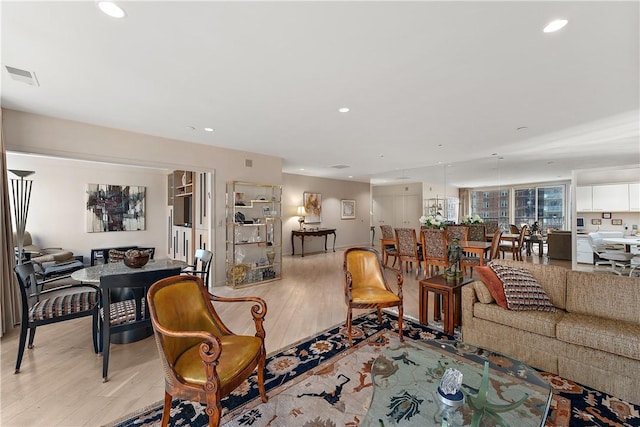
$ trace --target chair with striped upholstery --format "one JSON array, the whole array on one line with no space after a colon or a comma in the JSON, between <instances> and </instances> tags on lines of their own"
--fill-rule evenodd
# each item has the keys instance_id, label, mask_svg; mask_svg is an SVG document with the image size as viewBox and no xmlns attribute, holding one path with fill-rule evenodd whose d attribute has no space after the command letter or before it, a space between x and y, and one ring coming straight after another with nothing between
<instances>
[{"instance_id":1,"label":"chair with striped upholstery","mask_svg":"<svg viewBox=\"0 0 640 427\"><path fill-rule=\"evenodd\" d=\"M32 350L36 330L38 326L89 316L93 316L92 329L94 352L98 353L98 303L100 296L100 292L97 286L87 284L63 286L48 290L43 290L44 285L50 281L37 281L33 264L29 262L24 264L18 265L14 268L18 281L22 303L22 309L21 328L15 372L19 374L28 330L29 334L28 348Z\"/></svg>"}]
</instances>

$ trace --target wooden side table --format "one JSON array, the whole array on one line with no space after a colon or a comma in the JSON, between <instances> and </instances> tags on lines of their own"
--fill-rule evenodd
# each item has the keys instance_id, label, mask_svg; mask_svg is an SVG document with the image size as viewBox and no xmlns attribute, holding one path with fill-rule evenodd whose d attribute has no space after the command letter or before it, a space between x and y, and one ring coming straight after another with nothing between
<instances>
[{"instance_id":1,"label":"wooden side table","mask_svg":"<svg viewBox=\"0 0 640 427\"><path fill-rule=\"evenodd\" d=\"M432 292L435 294L434 303L434 320L440 319L440 311L437 296L441 295L443 300L442 305L444 313L444 332L450 335L454 335L455 325L461 325L461 288L465 285L470 283L474 280L470 278L462 278L456 281L448 281L441 275L437 275L419 282L419 320L421 324L428 325L428 292Z\"/></svg>"}]
</instances>

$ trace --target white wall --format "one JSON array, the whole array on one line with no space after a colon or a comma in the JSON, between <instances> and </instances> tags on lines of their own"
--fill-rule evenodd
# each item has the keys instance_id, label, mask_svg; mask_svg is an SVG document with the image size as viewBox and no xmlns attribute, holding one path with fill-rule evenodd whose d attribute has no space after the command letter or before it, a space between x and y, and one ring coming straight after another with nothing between
<instances>
[{"instance_id":1,"label":"white wall","mask_svg":"<svg viewBox=\"0 0 640 427\"><path fill-rule=\"evenodd\" d=\"M7 162L10 169L31 170L37 172L28 178L33 181L32 193L27 225L27 229L31 234L35 244L41 247L61 247L73 251L75 255L83 255L88 263L91 249L114 246L127 246L134 245L157 248L158 258L165 254L166 238L162 232L165 228L166 196L166 175L168 171L149 168L110 165L99 163L20 154L16 153L7 153ZM145 231L138 231L91 233L86 232L86 187L88 183L101 184L146 186ZM16 178L10 173L9 178Z\"/></svg>"},{"instance_id":2,"label":"white wall","mask_svg":"<svg viewBox=\"0 0 640 427\"><path fill-rule=\"evenodd\" d=\"M212 246L215 258L214 272L215 285L223 285L225 281L225 203L226 181L237 180L282 184L282 159L280 158L147 135L6 109L2 110L2 125L6 150L10 152L41 154L66 159L89 160L112 164L154 167L168 170L179 169L206 171L215 171L213 202L215 226L213 234L216 242ZM147 229L155 235L164 236L164 230ZM252 160L253 167L245 167L245 159ZM162 188L167 185L163 181ZM118 177L113 173L112 178Z\"/></svg>"},{"instance_id":3,"label":"white wall","mask_svg":"<svg viewBox=\"0 0 640 427\"><path fill-rule=\"evenodd\" d=\"M303 205L303 192L322 193L322 222L318 224L310 224L304 226L308 227L336 228L336 248L343 248L357 246L369 246L371 242L370 221L370 208L371 204L370 185L366 183L312 177L290 174L283 174L282 214L283 228L283 254L291 255L291 230L299 228L298 217L296 213L297 207ZM341 199L351 199L356 200L356 219L341 219ZM324 238L319 237L305 238L305 254L324 250ZM297 257L300 253L300 239L296 238L295 244ZM332 250L333 236L329 236L327 243L328 250Z\"/></svg>"}]
</instances>

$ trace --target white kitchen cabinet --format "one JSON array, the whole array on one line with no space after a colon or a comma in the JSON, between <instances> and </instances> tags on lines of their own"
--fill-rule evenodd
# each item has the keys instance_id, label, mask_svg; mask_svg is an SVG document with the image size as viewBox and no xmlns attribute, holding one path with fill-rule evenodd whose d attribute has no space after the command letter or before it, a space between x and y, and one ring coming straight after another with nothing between
<instances>
[{"instance_id":1,"label":"white kitchen cabinet","mask_svg":"<svg viewBox=\"0 0 640 427\"><path fill-rule=\"evenodd\" d=\"M596 185L592 187L593 201L593 211L616 212L622 212L629 211L629 184L612 184L610 185Z\"/></svg>"},{"instance_id":2,"label":"white kitchen cabinet","mask_svg":"<svg viewBox=\"0 0 640 427\"><path fill-rule=\"evenodd\" d=\"M576 187L576 212L588 212L593 211L593 205L592 186L585 186L581 187Z\"/></svg>"},{"instance_id":3,"label":"white kitchen cabinet","mask_svg":"<svg viewBox=\"0 0 640 427\"><path fill-rule=\"evenodd\" d=\"M389 225L395 228L411 228L418 229L420 225L418 220L421 215L421 207L420 196L416 194L409 194L407 195L390 195L376 196L373 203L374 222L379 229L379 225Z\"/></svg>"},{"instance_id":4,"label":"white kitchen cabinet","mask_svg":"<svg viewBox=\"0 0 640 427\"><path fill-rule=\"evenodd\" d=\"M577 263L592 264L594 263L594 256L593 251L589 242L587 235L577 235Z\"/></svg>"}]
</instances>

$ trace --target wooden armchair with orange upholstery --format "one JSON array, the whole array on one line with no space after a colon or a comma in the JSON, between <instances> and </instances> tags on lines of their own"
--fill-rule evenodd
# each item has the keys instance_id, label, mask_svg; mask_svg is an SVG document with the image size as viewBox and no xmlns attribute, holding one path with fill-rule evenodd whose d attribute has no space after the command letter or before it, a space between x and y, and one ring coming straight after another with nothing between
<instances>
[{"instance_id":1,"label":"wooden armchair with orange upholstery","mask_svg":"<svg viewBox=\"0 0 640 427\"><path fill-rule=\"evenodd\" d=\"M375 249L363 247L346 249L344 256L344 265L345 281L344 288L347 307L347 319L346 323L349 343L352 343L352 309L377 309L378 321L382 323L381 308L398 307L398 325L400 341L403 341L402 327L403 323L403 295L402 291L403 277L401 271L392 269L397 272L397 294L393 292L387 282L383 272L383 266L379 254Z\"/></svg>"},{"instance_id":2,"label":"wooden armchair with orange upholstery","mask_svg":"<svg viewBox=\"0 0 640 427\"><path fill-rule=\"evenodd\" d=\"M162 427L168 426L172 398L195 401L205 404L210 426L219 426L222 408L220 401L246 380L257 369L257 384L262 401L267 402L264 384L264 372L266 357L263 322L267 309L266 303L260 298L252 297L229 298L216 296L208 293L201 278L189 275L181 275L160 280L149 289L148 300L156 341L165 373L165 394L162 421ZM251 312L256 330L255 336L233 334L222 321L211 302L252 302Z\"/></svg>"}]
</instances>

